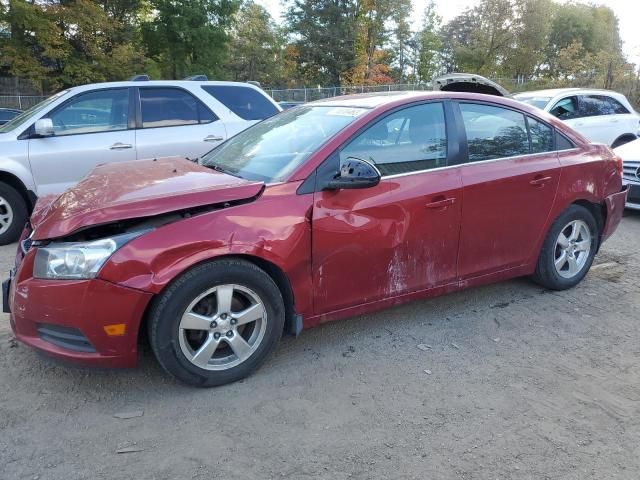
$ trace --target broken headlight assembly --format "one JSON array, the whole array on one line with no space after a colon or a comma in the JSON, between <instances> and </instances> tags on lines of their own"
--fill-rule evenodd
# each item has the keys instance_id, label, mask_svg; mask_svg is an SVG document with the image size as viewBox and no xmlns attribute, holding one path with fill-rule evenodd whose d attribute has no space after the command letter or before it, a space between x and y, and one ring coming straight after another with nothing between
<instances>
[{"instance_id":1,"label":"broken headlight assembly","mask_svg":"<svg viewBox=\"0 0 640 480\"><path fill-rule=\"evenodd\" d=\"M95 277L101 268L115 251L130 241L150 231L150 229L144 229L95 240L76 242L52 242L42 246L37 246L34 264L33 274L34 278L45 279L68 280L90 279Z\"/></svg>"}]
</instances>

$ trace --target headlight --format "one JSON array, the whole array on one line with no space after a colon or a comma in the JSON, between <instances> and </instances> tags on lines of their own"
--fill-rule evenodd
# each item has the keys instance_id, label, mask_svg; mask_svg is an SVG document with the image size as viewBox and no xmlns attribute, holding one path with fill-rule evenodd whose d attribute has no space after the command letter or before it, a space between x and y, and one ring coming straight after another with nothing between
<instances>
[{"instance_id":1,"label":"headlight","mask_svg":"<svg viewBox=\"0 0 640 480\"><path fill-rule=\"evenodd\" d=\"M52 243L42 247L37 247L35 259L33 277L43 279L87 279L94 278L100 269L113 253L126 243L150 230L146 229L88 242L68 242Z\"/></svg>"}]
</instances>

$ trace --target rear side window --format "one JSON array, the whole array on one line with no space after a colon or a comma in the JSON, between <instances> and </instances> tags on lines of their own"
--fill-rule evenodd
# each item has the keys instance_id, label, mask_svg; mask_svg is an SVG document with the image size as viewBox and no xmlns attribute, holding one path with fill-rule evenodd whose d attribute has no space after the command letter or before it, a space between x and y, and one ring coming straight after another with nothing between
<instances>
[{"instance_id":1,"label":"rear side window","mask_svg":"<svg viewBox=\"0 0 640 480\"><path fill-rule=\"evenodd\" d=\"M628 114L630 113L627 108L622 105L619 101L611 97L605 96L601 96L602 101L608 105L608 109L611 114Z\"/></svg>"},{"instance_id":2,"label":"rear side window","mask_svg":"<svg viewBox=\"0 0 640 480\"><path fill-rule=\"evenodd\" d=\"M205 106L186 91L175 88L140 88L140 99L142 119L142 127L147 128L191 125L209 123L218 120L216 116Z\"/></svg>"},{"instance_id":3,"label":"rear side window","mask_svg":"<svg viewBox=\"0 0 640 480\"><path fill-rule=\"evenodd\" d=\"M563 150L567 150L575 148L575 145L569 140L561 134L556 132L556 141L555 139L556 146L556 150L560 151Z\"/></svg>"},{"instance_id":4,"label":"rear side window","mask_svg":"<svg viewBox=\"0 0 640 480\"><path fill-rule=\"evenodd\" d=\"M531 117L528 117L527 122L528 120L529 131L531 142L531 153L539 153L554 151L553 129L550 127L538 121Z\"/></svg>"},{"instance_id":5,"label":"rear side window","mask_svg":"<svg viewBox=\"0 0 640 480\"><path fill-rule=\"evenodd\" d=\"M369 126L340 151L341 161L351 156L368 160L376 165L382 175L392 175L426 170L446 166L447 156L447 142L445 120L443 105L439 102L413 106L394 112Z\"/></svg>"},{"instance_id":6,"label":"rear side window","mask_svg":"<svg viewBox=\"0 0 640 480\"><path fill-rule=\"evenodd\" d=\"M581 116L587 117L592 116L596 116L620 114L627 114L630 112L618 101L611 97L603 95L588 95L580 97L580 110Z\"/></svg>"},{"instance_id":7,"label":"rear side window","mask_svg":"<svg viewBox=\"0 0 640 480\"><path fill-rule=\"evenodd\" d=\"M245 120L261 120L272 116L280 111L259 91L249 87L225 85L209 85L202 87L205 91L228 108L236 115Z\"/></svg>"},{"instance_id":8,"label":"rear side window","mask_svg":"<svg viewBox=\"0 0 640 480\"><path fill-rule=\"evenodd\" d=\"M580 96L580 105L579 112L581 117L599 116L613 114L613 112L608 102L605 102L603 98L599 96Z\"/></svg>"},{"instance_id":9,"label":"rear side window","mask_svg":"<svg viewBox=\"0 0 640 480\"><path fill-rule=\"evenodd\" d=\"M530 153L526 124L524 115L515 111L490 105L461 103L460 107L467 136L468 152L470 162L523 155Z\"/></svg>"}]
</instances>

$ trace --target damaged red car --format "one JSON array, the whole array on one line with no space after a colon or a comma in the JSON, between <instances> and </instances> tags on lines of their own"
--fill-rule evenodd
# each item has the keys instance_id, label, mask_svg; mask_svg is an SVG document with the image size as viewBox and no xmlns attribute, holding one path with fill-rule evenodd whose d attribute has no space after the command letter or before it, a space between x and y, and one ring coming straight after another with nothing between
<instances>
[{"instance_id":1,"label":"damaged red car","mask_svg":"<svg viewBox=\"0 0 640 480\"><path fill-rule=\"evenodd\" d=\"M585 277L599 248L620 222L626 195L621 182L622 161L603 145L593 145L548 114L508 99L469 93L433 92L347 96L300 106L254 125L196 161L178 158L103 165L58 198L41 198L21 238L14 271L4 285L4 301L16 339L51 356L87 365L127 368L136 364L141 333L146 331L153 351L163 368L182 381L199 386L219 385L243 378L263 363L284 333L299 334L301 329L410 301L519 276L529 276L548 289L570 289Z\"/></svg>"}]
</instances>

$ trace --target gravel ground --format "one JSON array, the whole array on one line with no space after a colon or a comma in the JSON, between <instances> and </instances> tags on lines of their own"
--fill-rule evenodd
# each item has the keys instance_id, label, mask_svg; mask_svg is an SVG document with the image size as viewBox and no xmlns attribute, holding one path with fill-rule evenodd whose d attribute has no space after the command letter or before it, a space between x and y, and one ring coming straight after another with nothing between
<instances>
[{"instance_id":1,"label":"gravel ground","mask_svg":"<svg viewBox=\"0 0 640 480\"><path fill-rule=\"evenodd\" d=\"M303 478L358 479L382 478L425 479L640 479L640 214L628 213L615 236L604 245L592 271L578 288L561 293L545 291L524 278L411 304L306 331L299 339L285 338L274 356L256 374L242 382L210 390L189 389L166 377L147 350L138 369L114 371L85 370L53 364L13 341L5 314L0 320L0 479L234 479ZM7 272L16 246L0 247L0 270ZM141 410L144 415L122 420L113 415ZM115 453L123 447L136 451Z\"/></svg>"}]
</instances>

